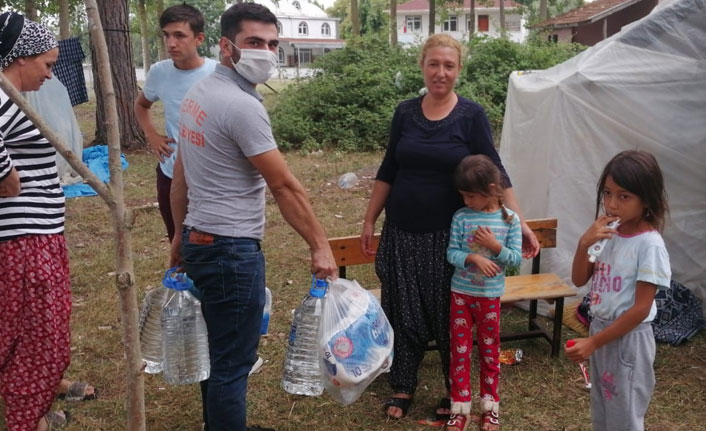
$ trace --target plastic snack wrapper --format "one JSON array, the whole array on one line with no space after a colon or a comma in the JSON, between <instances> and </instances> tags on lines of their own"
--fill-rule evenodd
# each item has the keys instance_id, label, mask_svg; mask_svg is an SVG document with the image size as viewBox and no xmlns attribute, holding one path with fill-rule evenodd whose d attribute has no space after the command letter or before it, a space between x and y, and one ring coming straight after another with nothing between
<instances>
[{"instance_id":1,"label":"plastic snack wrapper","mask_svg":"<svg viewBox=\"0 0 706 431\"><path fill-rule=\"evenodd\" d=\"M379 374L389 371L392 364L394 333L378 301L371 293L364 289L355 281L339 278L330 284L321 316L318 337L319 354L322 377L325 389L333 399L344 405L348 405L356 401L367 387Z\"/></svg>"}]
</instances>

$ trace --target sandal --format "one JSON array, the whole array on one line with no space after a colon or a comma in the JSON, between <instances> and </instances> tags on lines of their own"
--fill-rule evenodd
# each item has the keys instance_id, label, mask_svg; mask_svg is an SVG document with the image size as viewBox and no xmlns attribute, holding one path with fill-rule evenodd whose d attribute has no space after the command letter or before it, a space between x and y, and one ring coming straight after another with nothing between
<instances>
[{"instance_id":1,"label":"sandal","mask_svg":"<svg viewBox=\"0 0 706 431\"><path fill-rule=\"evenodd\" d=\"M483 413L481 418L480 431L499 431L500 429L499 414L491 410Z\"/></svg>"},{"instance_id":2,"label":"sandal","mask_svg":"<svg viewBox=\"0 0 706 431\"><path fill-rule=\"evenodd\" d=\"M413 398L391 397L384 402L383 409L384 411L389 418L396 419L401 419L407 415L407 412L412 403ZM397 417L389 414L388 412L390 407L394 407L399 408L402 412L401 416Z\"/></svg>"},{"instance_id":3,"label":"sandal","mask_svg":"<svg viewBox=\"0 0 706 431\"><path fill-rule=\"evenodd\" d=\"M89 394L86 394L86 390L90 385L85 382L72 382L67 391L68 392L57 394L56 398L60 400L72 401L86 401L93 400L97 399L97 390L93 387L93 393Z\"/></svg>"},{"instance_id":4,"label":"sandal","mask_svg":"<svg viewBox=\"0 0 706 431\"><path fill-rule=\"evenodd\" d=\"M435 410L435 416L436 420L440 420L449 421L451 414L451 398L441 398ZM446 410L447 412L442 414L439 410Z\"/></svg>"},{"instance_id":5,"label":"sandal","mask_svg":"<svg viewBox=\"0 0 706 431\"><path fill-rule=\"evenodd\" d=\"M450 418L444 427L444 431L466 431L468 426L472 421L467 415L455 414L451 414Z\"/></svg>"},{"instance_id":6,"label":"sandal","mask_svg":"<svg viewBox=\"0 0 706 431\"><path fill-rule=\"evenodd\" d=\"M44 416L44 418L47 424L47 428L49 431L57 429L61 429L65 427L70 421L71 416L69 411L64 410L62 411L51 411Z\"/></svg>"}]
</instances>

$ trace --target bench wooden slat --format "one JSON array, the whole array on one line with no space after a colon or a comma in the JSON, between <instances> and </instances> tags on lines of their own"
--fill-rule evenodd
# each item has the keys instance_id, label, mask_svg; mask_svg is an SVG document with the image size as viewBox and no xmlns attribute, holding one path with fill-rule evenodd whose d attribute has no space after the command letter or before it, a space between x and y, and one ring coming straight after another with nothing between
<instances>
[{"instance_id":1,"label":"bench wooden slat","mask_svg":"<svg viewBox=\"0 0 706 431\"><path fill-rule=\"evenodd\" d=\"M550 273L544 273L542 274L535 274L512 276L506 277L505 282L505 293L501 298L501 303L511 303L520 301L541 299L550 300L562 297L568 297L576 295L575 291L563 282L556 274ZM381 292L379 288L375 289L371 289L370 291L379 301Z\"/></svg>"},{"instance_id":2,"label":"bench wooden slat","mask_svg":"<svg viewBox=\"0 0 706 431\"><path fill-rule=\"evenodd\" d=\"M337 266L341 267L342 266L355 265L369 263L373 263L375 258L374 256L368 257L363 254L360 248L360 236L349 236L345 237L333 238L329 239L329 243L335 258ZM377 249L380 239L380 235L376 234L373 238L373 248Z\"/></svg>"},{"instance_id":3,"label":"bench wooden slat","mask_svg":"<svg viewBox=\"0 0 706 431\"><path fill-rule=\"evenodd\" d=\"M535 274L521 275L506 277L505 282L505 293L501 299L502 303L516 302L518 301L540 299L555 299L560 297L575 296L575 291L566 284L555 273L543 273L541 274Z\"/></svg>"}]
</instances>

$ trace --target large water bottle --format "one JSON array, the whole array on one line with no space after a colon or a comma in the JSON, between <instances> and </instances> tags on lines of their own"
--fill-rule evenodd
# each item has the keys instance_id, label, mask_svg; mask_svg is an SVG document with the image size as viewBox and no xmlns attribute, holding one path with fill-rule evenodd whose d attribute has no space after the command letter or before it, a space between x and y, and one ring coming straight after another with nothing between
<instances>
[{"instance_id":1,"label":"large water bottle","mask_svg":"<svg viewBox=\"0 0 706 431\"><path fill-rule=\"evenodd\" d=\"M163 375L166 381L171 384L189 384L208 379L210 372L209 352L206 326L201 310L201 303L188 290L192 282L185 273L177 273L173 267L165 273L164 284L169 290L165 304L162 310L161 325L163 340L164 359L163 364Z\"/></svg>"},{"instance_id":2,"label":"large water bottle","mask_svg":"<svg viewBox=\"0 0 706 431\"><path fill-rule=\"evenodd\" d=\"M263 311L262 321L261 323L260 334L264 335L268 333L268 329L272 307L272 293L269 288L265 287L265 303Z\"/></svg>"},{"instance_id":3,"label":"large water bottle","mask_svg":"<svg viewBox=\"0 0 706 431\"><path fill-rule=\"evenodd\" d=\"M139 326L140 341L142 357L146 365L145 372L151 374L156 374L162 372L163 354L162 336L161 325L161 314L169 291L166 287L161 286L148 292L144 299L140 313Z\"/></svg>"},{"instance_id":4,"label":"large water bottle","mask_svg":"<svg viewBox=\"0 0 706 431\"><path fill-rule=\"evenodd\" d=\"M301 304L295 311L290 333L287 353L285 360L282 387L288 393L297 395L318 396L323 393L323 385L319 362L317 338L320 318L323 307L323 301L327 286L326 281L318 279L313 281L308 295L305 296Z\"/></svg>"}]
</instances>

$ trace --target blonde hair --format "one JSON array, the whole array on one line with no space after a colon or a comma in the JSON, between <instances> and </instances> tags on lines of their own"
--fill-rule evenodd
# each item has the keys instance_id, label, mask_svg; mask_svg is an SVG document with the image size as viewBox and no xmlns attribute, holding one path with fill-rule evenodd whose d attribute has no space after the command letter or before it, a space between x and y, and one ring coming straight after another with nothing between
<instances>
[{"instance_id":1,"label":"blonde hair","mask_svg":"<svg viewBox=\"0 0 706 431\"><path fill-rule=\"evenodd\" d=\"M458 63L460 68L464 54L464 48L462 44L450 35L445 33L440 33L438 34L434 34L426 40L421 50L419 60L420 66L423 66L424 61L429 50L438 47L445 47L455 49L458 54Z\"/></svg>"}]
</instances>

